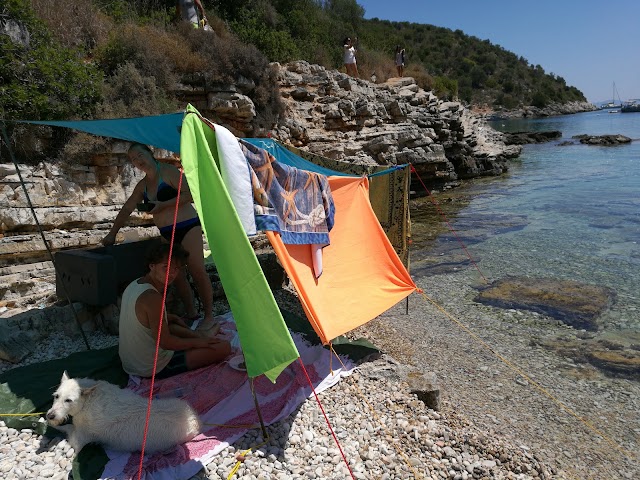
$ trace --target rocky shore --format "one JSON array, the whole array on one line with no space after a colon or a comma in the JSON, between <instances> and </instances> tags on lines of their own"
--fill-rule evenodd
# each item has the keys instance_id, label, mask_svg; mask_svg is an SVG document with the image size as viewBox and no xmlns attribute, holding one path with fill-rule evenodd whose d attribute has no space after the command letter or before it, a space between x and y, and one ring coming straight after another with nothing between
<instances>
[{"instance_id":1,"label":"rocky shore","mask_svg":"<svg viewBox=\"0 0 640 480\"><path fill-rule=\"evenodd\" d=\"M441 101L433 93L422 90L411 77L399 78L380 84L352 78L340 72L301 61L283 65L274 64L286 113L271 130L272 136L282 142L336 160L363 165L394 165L411 163L428 187L442 189L458 185L461 179L504 174L508 170L510 159L517 157L522 147L518 145L506 145L503 134L491 128L481 116L474 115L462 103ZM53 251L98 246L120 208L141 176L126 160L127 142L116 141L106 144L104 150L76 158L64 158L37 164L20 163L19 168L40 224ZM23 192L14 164L0 164L0 317L15 316L26 309L52 305L56 300L54 271ZM229 128L240 137L255 130L255 104L239 84L223 92L185 86L184 96L209 118ZM150 216L135 212L117 240L141 240L157 233ZM48 129L38 126L21 145L25 156L43 156L36 146L46 144ZM414 178L412 190L422 190L420 183ZM157 152L162 156L170 157L167 152Z\"/></svg>"},{"instance_id":2,"label":"rocky shore","mask_svg":"<svg viewBox=\"0 0 640 480\"><path fill-rule=\"evenodd\" d=\"M414 271L416 281L436 304L418 294L411 295L408 315L403 303L351 334L369 339L383 351L380 357L368 360L351 376L323 394L322 401L356 478L408 479L632 479L640 477L637 456L640 433L640 383L626 377L608 377L592 363L580 361L568 350L593 349L587 335L547 315L546 310L530 311L519 305L477 302L478 292L460 271L438 265ZM364 164L414 163L424 180L445 189L462 179L503 173L520 150L459 103L442 102L407 78L376 85L302 62L280 66L279 79L288 114L274 130L278 138L330 158ZM14 365L0 360L0 371L63 356L84 348L67 307L50 307L56 300L53 268L37 235L13 166L0 165L1 190L0 203L0 317L10 319L29 309L40 310L17 325L21 335L39 324L51 326L38 336L39 347ZM42 224L53 250L97 245L138 177L122 160L126 145L115 143L110 151L87 160L86 165L67 163L20 166ZM247 457L235 479L350 478L316 403L310 399L292 416L272 426L268 443ZM0 477L8 479L67 479L74 453L65 440L44 438L28 430L17 431L0 424ZM87 332L94 348L114 345L113 326L114 306L99 311L80 306L80 317L95 330ZM260 431L250 432L230 447L195 478L228 478L238 452L262 442ZM204 98L201 109L231 115L235 110L245 123L251 120L251 100L238 92L207 101L207 92L194 92L193 99ZM437 412L424 405L407 382L414 373L437 379L441 405ZM156 233L148 217L139 214L123 232L126 239L142 239ZM289 290L280 290L275 293L280 304L302 316L298 301ZM589 105L572 105L573 111L522 112L524 117L588 111ZM468 266L466 259L452 258L461 271ZM0 323L0 348L6 332ZM554 349L560 337L570 342ZM33 344L34 337L24 334L24 341ZM12 329L12 342L21 341Z\"/></svg>"},{"instance_id":3,"label":"rocky shore","mask_svg":"<svg viewBox=\"0 0 640 480\"><path fill-rule=\"evenodd\" d=\"M629 380L608 378L593 367L566 359L531 341L567 333L571 328L534 312L510 309L502 310L470 301L476 292L461 274L447 274L418 279L419 286L428 292L428 299L416 293L410 297L408 315L402 302L386 314L351 333L352 337L366 337L382 350L381 356L364 361L353 375L322 394L321 401L356 478L405 479L409 478L436 479L635 479L640 473L635 455L638 449L640 384ZM267 428L270 436L266 444L247 456L234 479L343 479L351 478L314 399L309 399L290 417ZM74 453L64 439L47 439L28 430L18 431L0 424L0 472L5 479L67 479ZM237 453L263 442L261 430L253 430L224 451L193 479L225 479L235 464ZM42 344L40 349L15 366L0 361L0 370L63 356L85 348L79 336L55 332ZM441 407L436 412L420 401L406 382L412 373L437 376ZM279 305L302 315L295 295L286 289L275 293ZM97 331L89 334L93 347L114 346L117 337ZM513 364L507 364L480 342L485 342ZM478 335L475 339L451 319L459 321Z\"/></svg>"}]
</instances>

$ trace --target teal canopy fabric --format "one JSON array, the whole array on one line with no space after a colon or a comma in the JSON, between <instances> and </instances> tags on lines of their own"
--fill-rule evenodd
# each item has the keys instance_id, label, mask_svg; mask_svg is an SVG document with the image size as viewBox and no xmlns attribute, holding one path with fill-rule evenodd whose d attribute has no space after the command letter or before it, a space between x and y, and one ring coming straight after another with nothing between
<instances>
[{"instance_id":1,"label":"teal canopy fabric","mask_svg":"<svg viewBox=\"0 0 640 480\"><path fill-rule=\"evenodd\" d=\"M17 121L20 123L35 124L64 127L100 136L113 138L140 143L178 153L180 152L180 135L185 112L178 113L141 117L98 120L72 121ZM295 154L273 139L269 138L243 138L242 140L264 149L275 157L277 161L292 167L329 176L345 176L352 177L356 175L336 171L315 164ZM388 174L398 168L403 168L407 165L402 165L375 173L371 176Z\"/></svg>"},{"instance_id":2,"label":"teal canopy fabric","mask_svg":"<svg viewBox=\"0 0 640 480\"><path fill-rule=\"evenodd\" d=\"M288 166L297 168L303 170L318 173L327 176L344 176L353 177L358 175L349 174L342 172L338 172L312 163L295 154L271 138L244 138L240 139L265 150L271 154L277 161Z\"/></svg>"},{"instance_id":3,"label":"teal canopy fabric","mask_svg":"<svg viewBox=\"0 0 640 480\"><path fill-rule=\"evenodd\" d=\"M337 176L356 177L361 176L354 174L336 171L313 163L299 156L285 147L275 140L270 138L241 138L241 140L263 149L270 153L277 161L288 166L297 168L302 170L309 171L328 176ZM408 164L394 166L384 170L378 171L367 176L370 178L376 176L388 174L399 169L405 168Z\"/></svg>"},{"instance_id":4,"label":"teal canopy fabric","mask_svg":"<svg viewBox=\"0 0 640 480\"><path fill-rule=\"evenodd\" d=\"M129 118L79 121L20 121L20 123L36 124L63 127L77 130L100 136L109 137L150 145L178 153L180 149L180 135L184 112L152 116Z\"/></svg>"}]
</instances>

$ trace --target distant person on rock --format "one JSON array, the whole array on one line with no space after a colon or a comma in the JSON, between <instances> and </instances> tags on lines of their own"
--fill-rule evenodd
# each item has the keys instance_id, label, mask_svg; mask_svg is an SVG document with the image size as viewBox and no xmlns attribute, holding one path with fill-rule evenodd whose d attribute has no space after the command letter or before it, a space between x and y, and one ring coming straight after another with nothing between
<instances>
[{"instance_id":1,"label":"distant person on rock","mask_svg":"<svg viewBox=\"0 0 640 480\"><path fill-rule=\"evenodd\" d=\"M358 72L355 55L357 51L350 37L346 37L343 43L344 53L344 61L346 72L349 75L355 78L358 78ZM357 36L354 39L357 44Z\"/></svg>"},{"instance_id":2,"label":"distant person on rock","mask_svg":"<svg viewBox=\"0 0 640 480\"><path fill-rule=\"evenodd\" d=\"M202 6L201 0L177 0L176 5L176 14L177 18L190 23L195 28L202 28L207 30L208 22L203 5Z\"/></svg>"},{"instance_id":3,"label":"distant person on rock","mask_svg":"<svg viewBox=\"0 0 640 480\"><path fill-rule=\"evenodd\" d=\"M403 77L403 73L405 62L405 49L400 47L400 45L396 45L395 59L395 63L397 70L398 75L399 77Z\"/></svg>"}]
</instances>

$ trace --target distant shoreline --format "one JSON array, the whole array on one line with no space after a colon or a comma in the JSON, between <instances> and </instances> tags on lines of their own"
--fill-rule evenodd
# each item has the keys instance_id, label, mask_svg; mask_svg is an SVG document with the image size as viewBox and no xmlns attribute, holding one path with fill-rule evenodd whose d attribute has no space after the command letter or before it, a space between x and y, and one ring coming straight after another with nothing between
<instances>
[{"instance_id":1,"label":"distant shoreline","mask_svg":"<svg viewBox=\"0 0 640 480\"><path fill-rule=\"evenodd\" d=\"M512 110L497 111L493 110L484 111L481 109L472 107L471 111L475 114L479 115L490 121L495 120L503 120L523 118L541 118L553 116L564 115L594 111L598 110L598 107L589 102L569 102L565 104L552 104L542 108L531 106L527 106Z\"/></svg>"}]
</instances>

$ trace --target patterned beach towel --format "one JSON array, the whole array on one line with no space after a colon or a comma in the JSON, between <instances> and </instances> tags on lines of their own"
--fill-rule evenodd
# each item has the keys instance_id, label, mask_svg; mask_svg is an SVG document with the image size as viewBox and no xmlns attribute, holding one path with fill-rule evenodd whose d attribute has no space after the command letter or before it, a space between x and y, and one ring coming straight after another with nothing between
<instances>
[{"instance_id":1,"label":"patterned beach towel","mask_svg":"<svg viewBox=\"0 0 640 480\"><path fill-rule=\"evenodd\" d=\"M239 438L251 428L260 428L246 373L235 369L227 362L162 380L156 382L156 396L170 396L174 392L180 392L180 397L188 401L199 414L204 425L203 432L191 441L168 452L145 455L142 478L149 480L173 480L188 479L209 463L227 446ZM292 413L312 392L300 363L294 362L285 369L274 385L264 375L255 379L254 386L265 425L277 422ZM331 373L330 352L319 345L311 345L304 340L301 334L295 333L293 337L306 369L317 392L321 392L352 372L353 363L345 357L343 361L346 367L337 369L339 363L334 359ZM108 479L128 480L137 478L140 454L106 451L109 459L101 478ZM150 380L132 379L127 386L143 396L149 394ZM223 323L223 329L228 339L237 345L234 323Z\"/></svg>"},{"instance_id":2,"label":"patterned beach towel","mask_svg":"<svg viewBox=\"0 0 640 480\"><path fill-rule=\"evenodd\" d=\"M275 158L265 150L239 139L240 146L252 170L252 184L256 217L256 224L259 229L279 232L285 244L318 244L323 246L329 244L329 232L333 226L335 210L330 188L326 176L288 166L277 162Z\"/></svg>"}]
</instances>

